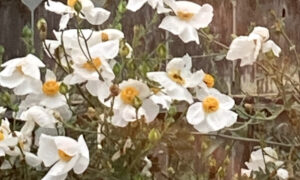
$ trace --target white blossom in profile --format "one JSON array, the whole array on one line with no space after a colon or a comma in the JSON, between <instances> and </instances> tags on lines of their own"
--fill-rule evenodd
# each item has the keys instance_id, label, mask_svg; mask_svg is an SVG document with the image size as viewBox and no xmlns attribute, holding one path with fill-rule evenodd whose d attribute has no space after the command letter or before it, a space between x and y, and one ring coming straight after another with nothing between
<instances>
[{"instance_id":1,"label":"white blossom in profile","mask_svg":"<svg viewBox=\"0 0 300 180\"><path fill-rule=\"evenodd\" d=\"M257 60L258 56L261 51L264 53L271 52L278 58L281 51L281 48L277 45L272 40L268 40L270 35L269 36L269 31L267 28L258 26L259 27L255 27L253 31L251 32L249 36L240 36L234 39L231 44L229 48L229 50L226 57L227 60L234 60L241 59L241 63L240 66L251 65Z\"/></svg>"}]
</instances>

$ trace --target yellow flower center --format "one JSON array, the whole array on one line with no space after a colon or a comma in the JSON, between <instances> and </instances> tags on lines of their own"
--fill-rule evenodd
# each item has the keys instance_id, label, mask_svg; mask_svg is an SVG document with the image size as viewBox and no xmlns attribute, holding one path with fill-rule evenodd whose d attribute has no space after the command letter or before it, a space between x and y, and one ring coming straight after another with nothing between
<instances>
[{"instance_id":1,"label":"yellow flower center","mask_svg":"<svg viewBox=\"0 0 300 180\"><path fill-rule=\"evenodd\" d=\"M181 20L187 21L191 19L194 15L194 13L183 11L179 11L178 10L177 15Z\"/></svg>"},{"instance_id":2,"label":"yellow flower center","mask_svg":"<svg viewBox=\"0 0 300 180\"><path fill-rule=\"evenodd\" d=\"M63 151L59 149L58 152L58 156L59 154L60 159L66 162L70 161L72 158L72 156L70 156Z\"/></svg>"},{"instance_id":3,"label":"yellow flower center","mask_svg":"<svg viewBox=\"0 0 300 180\"><path fill-rule=\"evenodd\" d=\"M0 141L4 140L5 137L4 136L3 132L1 130L0 133Z\"/></svg>"},{"instance_id":4,"label":"yellow flower center","mask_svg":"<svg viewBox=\"0 0 300 180\"><path fill-rule=\"evenodd\" d=\"M204 79L203 77L203 82L206 83L207 87L212 88L213 87L215 82L214 81L213 75L212 77L210 74L205 74Z\"/></svg>"},{"instance_id":5,"label":"yellow flower center","mask_svg":"<svg viewBox=\"0 0 300 180\"><path fill-rule=\"evenodd\" d=\"M24 74L24 72L22 70L22 66L18 66L17 65L16 70L22 74Z\"/></svg>"},{"instance_id":6,"label":"yellow flower center","mask_svg":"<svg viewBox=\"0 0 300 180\"><path fill-rule=\"evenodd\" d=\"M206 113L211 113L216 112L219 108L219 102L216 98L209 96L210 97L206 97L203 101L203 108Z\"/></svg>"},{"instance_id":7,"label":"yellow flower center","mask_svg":"<svg viewBox=\"0 0 300 180\"><path fill-rule=\"evenodd\" d=\"M103 32L101 35L101 38L103 42L110 40L109 39L109 38L108 34Z\"/></svg>"},{"instance_id":8,"label":"yellow flower center","mask_svg":"<svg viewBox=\"0 0 300 180\"><path fill-rule=\"evenodd\" d=\"M185 84L185 80L180 76L180 71L174 70L176 71L170 71L168 74L169 78L171 79L178 84L182 85Z\"/></svg>"},{"instance_id":9,"label":"yellow flower center","mask_svg":"<svg viewBox=\"0 0 300 180\"><path fill-rule=\"evenodd\" d=\"M101 59L97 57L97 58L92 59L92 61L89 61L83 64L83 68L84 68L90 71L95 71L102 65L101 60Z\"/></svg>"},{"instance_id":10,"label":"yellow flower center","mask_svg":"<svg viewBox=\"0 0 300 180\"><path fill-rule=\"evenodd\" d=\"M121 99L122 99L124 103L128 104L132 104L134 100L135 97L139 95L139 91L134 87L127 87L121 90Z\"/></svg>"},{"instance_id":11,"label":"yellow flower center","mask_svg":"<svg viewBox=\"0 0 300 180\"><path fill-rule=\"evenodd\" d=\"M78 0L68 0L67 3L67 5L73 8L74 8L74 7L76 4Z\"/></svg>"},{"instance_id":12,"label":"yellow flower center","mask_svg":"<svg viewBox=\"0 0 300 180\"><path fill-rule=\"evenodd\" d=\"M50 80L50 81L45 82L43 85L42 89L44 93L45 94L49 96L52 96L58 93L59 89L59 85L60 87L59 83L54 80Z\"/></svg>"}]
</instances>

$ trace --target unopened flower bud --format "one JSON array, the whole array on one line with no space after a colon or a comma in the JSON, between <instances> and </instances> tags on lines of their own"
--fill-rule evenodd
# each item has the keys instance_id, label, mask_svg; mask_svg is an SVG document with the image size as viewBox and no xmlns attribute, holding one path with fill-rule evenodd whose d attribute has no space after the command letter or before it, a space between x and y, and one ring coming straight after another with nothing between
<instances>
[{"instance_id":1,"label":"unopened flower bud","mask_svg":"<svg viewBox=\"0 0 300 180\"><path fill-rule=\"evenodd\" d=\"M39 36L40 34L40 39L43 40L45 40L47 36L47 23L45 19L43 18L41 18L37 23L37 29L38 29L40 33Z\"/></svg>"},{"instance_id":2,"label":"unopened flower bud","mask_svg":"<svg viewBox=\"0 0 300 180\"><path fill-rule=\"evenodd\" d=\"M160 44L156 50L156 54L157 52L158 57L163 58L165 58L167 55L167 50L164 44L161 44L161 46Z\"/></svg>"},{"instance_id":3,"label":"unopened flower bud","mask_svg":"<svg viewBox=\"0 0 300 180\"><path fill-rule=\"evenodd\" d=\"M148 135L148 138L150 142L154 142L158 141L161 137L161 135L158 129L155 128L151 129L151 130Z\"/></svg>"},{"instance_id":4,"label":"unopened flower bud","mask_svg":"<svg viewBox=\"0 0 300 180\"><path fill-rule=\"evenodd\" d=\"M177 112L177 108L175 106L171 106L168 111L168 115L171 117L175 116Z\"/></svg>"},{"instance_id":5,"label":"unopened flower bud","mask_svg":"<svg viewBox=\"0 0 300 180\"><path fill-rule=\"evenodd\" d=\"M59 92L64 95L68 93L68 86L66 84L62 83L61 83L59 87Z\"/></svg>"},{"instance_id":6,"label":"unopened flower bud","mask_svg":"<svg viewBox=\"0 0 300 180\"><path fill-rule=\"evenodd\" d=\"M120 52L119 50L121 57L131 58L127 56L130 54L130 50L128 46L128 44L127 46L125 42L121 42L120 47Z\"/></svg>"},{"instance_id":7,"label":"unopened flower bud","mask_svg":"<svg viewBox=\"0 0 300 180\"><path fill-rule=\"evenodd\" d=\"M120 92L120 90L118 86L119 85L113 84L110 88L110 92L112 96L118 96Z\"/></svg>"},{"instance_id":8,"label":"unopened flower bud","mask_svg":"<svg viewBox=\"0 0 300 180\"><path fill-rule=\"evenodd\" d=\"M136 96L135 97L133 101L133 106L137 109L138 109L142 106L142 102L143 103L141 99Z\"/></svg>"},{"instance_id":9,"label":"unopened flower bud","mask_svg":"<svg viewBox=\"0 0 300 180\"><path fill-rule=\"evenodd\" d=\"M77 1L74 6L75 11L78 13L80 12L82 8L82 4L77 0Z\"/></svg>"}]
</instances>

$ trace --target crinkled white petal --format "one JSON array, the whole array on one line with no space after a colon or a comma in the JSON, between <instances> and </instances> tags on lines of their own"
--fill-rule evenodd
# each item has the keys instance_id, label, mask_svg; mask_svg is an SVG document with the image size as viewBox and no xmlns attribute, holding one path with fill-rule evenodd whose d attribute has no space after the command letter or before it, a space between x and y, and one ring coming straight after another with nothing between
<instances>
[{"instance_id":1,"label":"crinkled white petal","mask_svg":"<svg viewBox=\"0 0 300 180\"><path fill-rule=\"evenodd\" d=\"M45 81L56 81L56 76L54 72L48 69L46 70Z\"/></svg>"},{"instance_id":2,"label":"crinkled white petal","mask_svg":"<svg viewBox=\"0 0 300 180\"><path fill-rule=\"evenodd\" d=\"M66 154L70 156L74 156L79 153L79 146L77 142L73 139L69 137L61 136L56 136L54 139L55 144L57 148L57 149L61 150L66 153Z\"/></svg>"},{"instance_id":3,"label":"crinkled white petal","mask_svg":"<svg viewBox=\"0 0 300 180\"><path fill-rule=\"evenodd\" d=\"M42 160L37 157L37 156L32 153L28 152L24 152L25 158L26 163L32 167L36 167L40 165L42 161Z\"/></svg>"},{"instance_id":4,"label":"crinkled white petal","mask_svg":"<svg viewBox=\"0 0 300 180\"><path fill-rule=\"evenodd\" d=\"M143 116L145 117L146 123L149 123L153 121L157 116L159 112L159 106L152 101L153 100L147 99L145 101L144 99L142 106L139 108L138 113L139 118L141 118Z\"/></svg>"},{"instance_id":5,"label":"crinkled white petal","mask_svg":"<svg viewBox=\"0 0 300 180\"><path fill-rule=\"evenodd\" d=\"M124 121L131 122L136 121L137 115L136 109L133 106L129 105L124 105L122 109L121 108L122 113L121 116L122 114L122 118Z\"/></svg>"},{"instance_id":6,"label":"crinkled white petal","mask_svg":"<svg viewBox=\"0 0 300 180\"><path fill-rule=\"evenodd\" d=\"M193 102L193 98L189 91L184 87L176 83L169 78L166 72L149 72L148 74L147 72L147 77L152 80L157 82L161 84L160 85L164 87L166 92L168 96L170 96L173 100L186 101L191 104Z\"/></svg>"},{"instance_id":7,"label":"crinkled white petal","mask_svg":"<svg viewBox=\"0 0 300 180\"><path fill-rule=\"evenodd\" d=\"M53 176L57 176L65 174L69 172L75 165L79 157L79 155L75 155L75 156L71 158L72 159L67 162L60 160L52 166L50 170L48 172L49 175Z\"/></svg>"},{"instance_id":8,"label":"crinkled white petal","mask_svg":"<svg viewBox=\"0 0 300 180\"><path fill-rule=\"evenodd\" d=\"M268 42L263 43L262 48L262 52L264 53L268 53L266 52L272 51L276 57L279 57L280 51L281 53L281 49L274 41L270 40L266 41Z\"/></svg>"},{"instance_id":9,"label":"crinkled white petal","mask_svg":"<svg viewBox=\"0 0 300 180\"><path fill-rule=\"evenodd\" d=\"M147 1L148 0L129 0L127 5L126 8L134 12L140 9Z\"/></svg>"},{"instance_id":10,"label":"crinkled white petal","mask_svg":"<svg viewBox=\"0 0 300 180\"><path fill-rule=\"evenodd\" d=\"M53 108L57 108L63 106L67 104L66 101L65 97L61 94L59 93L56 94L58 95L51 96L43 95L45 94L39 95L40 97L40 102L39 104L47 107L51 109Z\"/></svg>"},{"instance_id":11,"label":"crinkled white petal","mask_svg":"<svg viewBox=\"0 0 300 180\"><path fill-rule=\"evenodd\" d=\"M77 174L82 174L87 168L89 164L89 151L85 141L82 135L80 135L79 139L78 137L78 142L80 150L80 157L73 168L74 172Z\"/></svg>"},{"instance_id":12,"label":"crinkled white petal","mask_svg":"<svg viewBox=\"0 0 300 180\"><path fill-rule=\"evenodd\" d=\"M267 28L259 26L258 26L253 29L253 30L250 34L250 36L254 34L259 35L262 39L263 41L267 41L265 40L269 39L270 36L269 31Z\"/></svg>"},{"instance_id":13,"label":"crinkled white petal","mask_svg":"<svg viewBox=\"0 0 300 180\"><path fill-rule=\"evenodd\" d=\"M67 27L67 25L69 21L72 17L72 14L64 14L63 16L62 14L59 25L59 29L60 31L66 29Z\"/></svg>"},{"instance_id":14,"label":"crinkled white petal","mask_svg":"<svg viewBox=\"0 0 300 180\"><path fill-rule=\"evenodd\" d=\"M0 75L0 85L4 87L10 88L14 88L18 86L23 82L24 82L24 78L25 79L23 74L18 71L16 71L9 77L5 77Z\"/></svg>"},{"instance_id":15,"label":"crinkled white petal","mask_svg":"<svg viewBox=\"0 0 300 180\"><path fill-rule=\"evenodd\" d=\"M84 14L87 21L93 25L100 25L104 23L109 17L110 16L110 12L102 8L91 8L86 10L82 9L82 11Z\"/></svg>"},{"instance_id":16,"label":"crinkled white petal","mask_svg":"<svg viewBox=\"0 0 300 180\"><path fill-rule=\"evenodd\" d=\"M217 131L226 127L230 127L228 126L232 125L232 122L235 122L237 117L236 114L230 111L221 109L218 109L216 112L210 113L207 114L206 120L209 126L215 131Z\"/></svg>"},{"instance_id":17,"label":"crinkled white petal","mask_svg":"<svg viewBox=\"0 0 300 180\"><path fill-rule=\"evenodd\" d=\"M106 82L98 80L99 81L88 81L88 83L86 85L87 90L92 94L90 95L97 96L99 101L106 106L109 107L111 106L111 99L107 100L106 99L110 96L111 92L110 91L110 86L113 84L110 82Z\"/></svg>"},{"instance_id":18,"label":"crinkled white petal","mask_svg":"<svg viewBox=\"0 0 300 180\"><path fill-rule=\"evenodd\" d=\"M37 153L38 157L42 160L45 166L48 167L54 164L55 162L59 160L58 150L55 143L54 138L54 137L43 134L40 136L39 143L39 148Z\"/></svg>"},{"instance_id":19,"label":"crinkled white petal","mask_svg":"<svg viewBox=\"0 0 300 180\"><path fill-rule=\"evenodd\" d=\"M212 6L208 4L204 4L201 8L198 13L194 15L194 16L189 22L193 27L197 29L202 28L204 28L208 26L211 22L214 14L213 13L213 8Z\"/></svg>"},{"instance_id":20,"label":"crinkled white petal","mask_svg":"<svg viewBox=\"0 0 300 180\"><path fill-rule=\"evenodd\" d=\"M178 35L182 33L185 29L186 23L182 21L178 18L174 16L166 16L162 21L160 25L159 24L159 28L166 30L170 32L175 35Z\"/></svg>"},{"instance_id":21,"label":"crinkled white petal","mask_svg":"<svg viewBox=\"0 0 300 180\"><path fill-rule=\"evenodd\" d=\"M203 120L204 122L205 117L205 113L203 109L203 106L201 102L198 102L194 104L189 107L187 113L186 117L188 122L193 125L195 125L200 124Z\"/></svg>"},{"instance_id":22,"label":"crinkled white petal","mask_svg":"<svg viewBox=\"0 0 300 180\"><path fill-rule=\"evenodd\" d=\"M67 178L68 174L69 173L66 173L61 175L55 176L53 176L48 173L41 179L44 180L65 180Z\"/></svg>"},{"instance_id":23,"label":"crinkled white petal","mask_svg":"<svg viewBox=\"0 0 300 180\"><path fill-rule=\"evenodd\" d=\"M116 110L115 108L114 113L113 117L112 115L111 123L115 126L122 127L126 127L128 123L128 121L123 120L122 115L120 110Z\"/></svg>"},{"instance_id":24,"label":"crinkled white petal","mask_svg":"<svg viewBox=\"0 0 300 180\"><path fill-rule=\"evenodd\" d=\"M162 108L165 109L169 109L170 105L172 101L171 97L168 96L168 94L167 96L165 92L159 92L156 94L154 94L149 97L149 99L151 99L154 103L162 105Z\"/></svg>"},{"instance_id":25,"label":"crinkled white petal","mask_svg":"<svg viewBox=\"0 0 300 180\"><path fill-rule=\"evenodd\" d=\"M226 59L230 60L243 59L247 57L252 58L254 58L255 44L253 40L246 36L239 36L233 40L229 48L229 50L227 54ZM254 61L256 60L251 60Z\"/></svg>"},{"instance_id":26,"label":"crinkled white petal","mask_svg":"<svg viewBox=\"0 0 300 180\"><path fill-rule=\"evenodd\" d=\"M45 9L49 11L53 12L57 14L61 14L61 15L65 13L71 13L73 12L72 8L60 2L52 1L53 0L49 0L45 2Z\"/></svg>"},{"instance_id":27,"label":"crinkled white petal","mask_svg":"<svg viewBox=\"0 0 300 180\"><path fill-rule=\"evenodd\" d=\"M39 80L28 77L24 77L24 81L16 87L13 90L16 95L20 95L33 94L40 94L41 92L42 82Z\"/></svg>"},{"instance_id":28,"label":"crinkled white petal","mask_svg":"<svg viewBox=\"0 0 300 180\"><path fill-rule=\"evenodd\" d=\"M191 70L192 65L192 61L191 57L187 54L181 58L173 58L167 65L166 70L167 72L172 70L189 71Z\"/></svg>"}]
</instances>

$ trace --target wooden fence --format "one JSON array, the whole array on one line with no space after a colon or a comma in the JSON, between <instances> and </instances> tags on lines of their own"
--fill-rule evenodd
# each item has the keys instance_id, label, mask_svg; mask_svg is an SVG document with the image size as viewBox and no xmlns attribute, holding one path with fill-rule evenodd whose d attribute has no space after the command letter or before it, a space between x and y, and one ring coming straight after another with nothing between
<instances>
[{"instance_id":1,"label":"wooden fence","mask_svg":"<svg viewBox=\"0 0 300 180\"><path fill-rule=\"evenodd\" d=\"M231 41L231 34L244 35L248 33L248 28L252 23L270 28L273 24L274 20L270 14L271 9L280 16L284 18L286 32L295 45L298 52L300 49L300 0L236 0L236 5L232 4L232 0L192 0L200 4L209 3L214 7L214 16L212 24L210 25L211 31L215 34L219 34L219 40L224 44L229 45ZM195 67L200 67L216 76L221 77L222 83L225 87L224 91L237 96L247 93L253 95L259 94L264 96L276 93L276 89L270 78L262 76L255 66L239 67L234 67L234 64L224 59L217 62L215 71L211 64L211 58L194 58ZM4 46L6 51L4 57L4 61L16 57L25 55L24 44L20 40L22 28L26 24L30 24L30 12L26 6L22 4L21 0L0 0L0 45ZM150 20L152 16L152 11L150 7L145 7L137 13L127 12L123 21L124 30L127 38L132 38L133 25L142 23L146 20ZM182 56L187 52L191 55L202 55L203 49L202 45L198 46L194 43L183 44L177 37L171 35L174 40L170 45L171 54L174 56ZM42 3L35 11L34 15L36 20L42 17L46 18L48 25L48 30L49 38L53 38L52 29L58 29L59 16L45 10ZM228 176L229 180L235 172L239 172L243 162L247 160L248 156L239 156L249 150L246 144L242 144L238 143L236 150L232 152L234 157L231 164L231 172ZM271 30L271 37L283 50L281 60L294 59L289 46L283 37ZM36 33L35 38L35 46L37 53L41 53L41 43ZM113 0L107 0L110 10L115 11L117 3ZM95 0L100 4L106 0ZM165 32L159 32L159 36Z\"/></svg>"},{"instance_id":2,"label":"wooden fence","mask_svg":"<svg viewBox=\"0 0 300 180\"><path fill-rule=\"evenodd\" d=\"M299 27L300 23L300 0L235 0L237 6L233 7L232 0L192 0L198 4L210 3L214 8L214 16L213 21L210 27L214 34L219 34L219 40L224 44L229 45L231 41L231 34L243 35L248 33L248 29L251 23L269 28L273 26L274 20L270 14L270 10L274 10L275 13L285 18L285 25L287 34L295 44L297 50L299 51L300 35ZM269 95L277 91L269 77L262 77L255 66L240 67L234 68L233 63L225 60L218 61L216 64L216 69L212 69L211 62L211 58L194 58L195 67L200 67L216 76L221 77L222 90L234 95L239 95L246 93L253 95ZM4 55L4 61L11 58L25 55L24 43L20 40L22 29L26 24L30 25L30 10L19 0L0 0L0 45L4 46L6 51ZM145 7L137 13L127 12L123 21L124 30L126 35L130 40L133 29L133 25L141 23L152 18L152 11L150 7ZM182 56L187 52L191 55L202 55L202 45L198 46L194 43L183 44L178 38L171 35L174 40L170 45L171 55L178 56ZM59 16L44 9L43 2L34 11L35 23L39 18L44 17L48 22L48 37L53 39L52 29L58 29ZM282 58L290 55L289 46L281 35L279 36L271 30L271 38L283 48ZM94 0L95 3L102 4L106 1L107 8L115 12L117 2L110 0ZM41 53L41 43L37 34L35 36L35 47L37 50L37 54ZM64 2L67 0L59 0Z\"/></svg>"}]
</instances>

